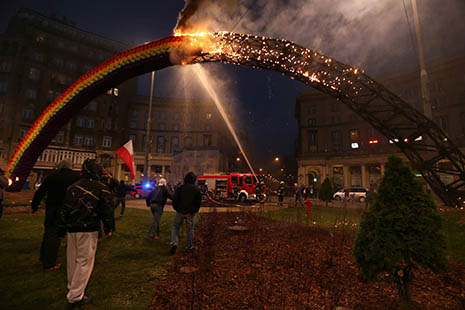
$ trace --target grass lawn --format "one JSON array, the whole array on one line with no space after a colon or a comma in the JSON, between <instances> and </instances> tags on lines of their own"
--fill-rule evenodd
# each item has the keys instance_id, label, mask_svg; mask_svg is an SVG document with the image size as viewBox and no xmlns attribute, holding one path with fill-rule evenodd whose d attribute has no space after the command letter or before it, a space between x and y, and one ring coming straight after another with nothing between
<instances>
[{"instance_id":1,"label":"grass lawn","mask_svg":"<svg viewBox=\"0 0 465 310\"><path fill-rule=\"evenodd\" d=\"M93 303L85 309L147 309L154 295L154 281L162 275L171 259L168 255L171 227L174 213L163 213L161 241L151 241L146 238L152 219L151 213L147 211L127 208L124 217L116 219L116 233L109 239L99 239L95 264L93 272L85 293L93 298ZM0 221L0 305L0 309L66 309L66 286L65 241L62 241L58 259L63 265L60 270L51 272L44 272L39 261L39 251L42 237L44 214L38 216L24 215L4 216Z\"/></svg>"},{"instance_id":2,"label":"grass lawn","mask_svg":"<svg viewBox=\"0 0 465 310\"><path fill-rule=\"evenodd\" d=\"M125 216L116 220L116 232L110 240L99 239L95 267L85 293L93 298L93 302L85 309L147 309L156 292L155 287L157 281L164 273L172 259L168 254L173 213L164 213L162 220L162 232L160 241L150 241L146 237L152 218L151 213L145 210L127 209ZM58 261L64 263L60 271L44 272L39 262L39 252L43 230L44 215L33 216L27 215L4 216L0 221L0 305L0 309L64 309L66 305L66 282L65 241L62 241ZM359 226L362 210L316 207L311 210L310 219L306 221L304 208L286 208L262 213L261 215L278 220L309 225L341 232L343 226L349 233L355 233ZM445 234L450 258L465 263L465 232L464 212L443 212ZM184 242L185 234L182 230L180 244Z\"/></svg>"}]
</instances>

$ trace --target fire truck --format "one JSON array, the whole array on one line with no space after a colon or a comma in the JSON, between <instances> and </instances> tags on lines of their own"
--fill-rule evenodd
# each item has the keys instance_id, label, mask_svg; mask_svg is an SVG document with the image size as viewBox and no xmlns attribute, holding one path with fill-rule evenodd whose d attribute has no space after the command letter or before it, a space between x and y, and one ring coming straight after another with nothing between
<instances>
[{"instance_id":1,"label":"fire truck","mask_svg":"<svg viewBox=\"0 0 465 310\"><path fill-rule=\"evenodd\" d=\"M250 173L229 173L225 174L220 173L216 174L206 174L198 177L198 185L207 189L209 194L213 199L222 200L239 200L240 202L251 201L260 201L266 198L266 189L263 182L263 175L254 175Z\"/></svg>"}]
</instances>

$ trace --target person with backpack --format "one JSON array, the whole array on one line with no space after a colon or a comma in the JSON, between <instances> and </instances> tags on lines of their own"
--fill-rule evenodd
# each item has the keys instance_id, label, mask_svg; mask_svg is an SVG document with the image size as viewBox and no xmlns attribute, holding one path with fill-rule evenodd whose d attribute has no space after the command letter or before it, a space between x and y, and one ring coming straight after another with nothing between
<instances>
[{"instance_id":1,"label":"person with backpack","mask_svg":"<svg viewBox=\"0 0 465 310\"><path fill-rule=\"evenodd\" d=\"M95 159L86 159L82 166L81 178L76 182L68 187L65 198L63 207L60 214L59 235L63 237L66 233L67 239L67 286L69 290L66 296L68 303L68 308L72 308L79 307L89 302L90 298L85 295L85 290L93 269L99 233L101 229L101 223L103 223L105 238L109 238L115 230L114 222L113 201L114 197L107 185L101 182L103 170L101 166L96 163Z\"/></svg>"},{"instance_id":2,"label":"person with backpack","mask_svg":"<svg viewBox=\"0 0 465 310\"><path fill-rule=\"evenodd\" d=\"M44 197L46 197L45 206L45 212L44 231L40 251L40 260L45 271L52 271L60 268L62 264L57 264L57 257L61 241L58 235L58 227L60 212L62 208L67 188L72 184L80 179L80 174L72 170L72 164L70 160L66 159L59 162L56 166L56 172L46 177L38 189L35 193L31 203L32 213L33 215L37 214L39 206Z\"/></svg>"},{"instance_id":3,"label":"person with backpack","mask_svg":"<svg viewBox=\"0 0 465 310\"><path fill-rule=\"evenodd\" d=\"M153 215L153 219L148 235L149 238L153 240L160 240L159 234L160 232L160 220L162 216L164 208L168 198L173 199L173 194L167 185L166 179L163 178L159 180L158 185L150 193L146 199L146 205L150 208Z\"/></svg>"}]
</instances>

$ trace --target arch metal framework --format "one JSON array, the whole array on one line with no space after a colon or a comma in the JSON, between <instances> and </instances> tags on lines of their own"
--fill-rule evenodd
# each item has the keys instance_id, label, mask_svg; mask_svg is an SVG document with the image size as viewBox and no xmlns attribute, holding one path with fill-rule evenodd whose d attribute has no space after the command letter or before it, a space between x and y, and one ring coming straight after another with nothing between
<instances>
[{"instance_id":1,"label":"arch metal framework","mask_svg":"<svg viewBox=\"0 0 465 310\"><path fill-rule=\"evenodd\" d=\"M20 143L11 158L7 168L7 176L14 180L9 190L19 190L25 181L37 159L59 130L66 123L93 98L122 82L132 77L155 70L159 70L172 65L211 62L220 62L276 71L310 86L341 101L390 140L394 142L411 162L413 168L420 173L436 194L449 206L455 206L463 204L465 196L465 157L437 125L420 112L358 69L339 62L329 57L285 40L225 32L202 34L206 39L190 35L184 36L172 36L143 45L119 54L82 76L74 83L43 112ZM452 176L452 181L446 183L440 175ZM445 169L443 162L449 163Z\"/></svg>"}]
</instances>

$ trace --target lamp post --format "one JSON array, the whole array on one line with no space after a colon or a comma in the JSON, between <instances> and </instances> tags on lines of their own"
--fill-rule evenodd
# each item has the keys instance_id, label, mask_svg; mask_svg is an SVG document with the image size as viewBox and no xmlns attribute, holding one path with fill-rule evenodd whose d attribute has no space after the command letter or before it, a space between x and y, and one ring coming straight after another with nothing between
<instances>
[{"instance_id":1,"label":"lamp post","mask_svg":"<svg viewBox=\"0 0 465 310\"><path fill-rule=\"evenodd\" d=\"M155 71L152 71L151 80L151 85L149 101L149 109L147 118L146 135L145 155L144 170L144 180L148 181L148 169L149 153L151 142L150 134L151 126L151 117L152 105L153 93L154 83Z\"/></svg>"},{"instance_id":2,"label":"lamp post","mask_svg":"<svg viewBox=\"0 0 465 310\"><path fill-rule=\"evenodd\" d=\"M424 55L422 43L421 32L417 7L416 0L412 0L412 6L414 18L418 48L418 53L420 65L420 72L421 90L423 105L423 113L427 118L432 119L432 113L428 85L428 76L425 65L424 59Z\"/></svg>"}]
</instances>

